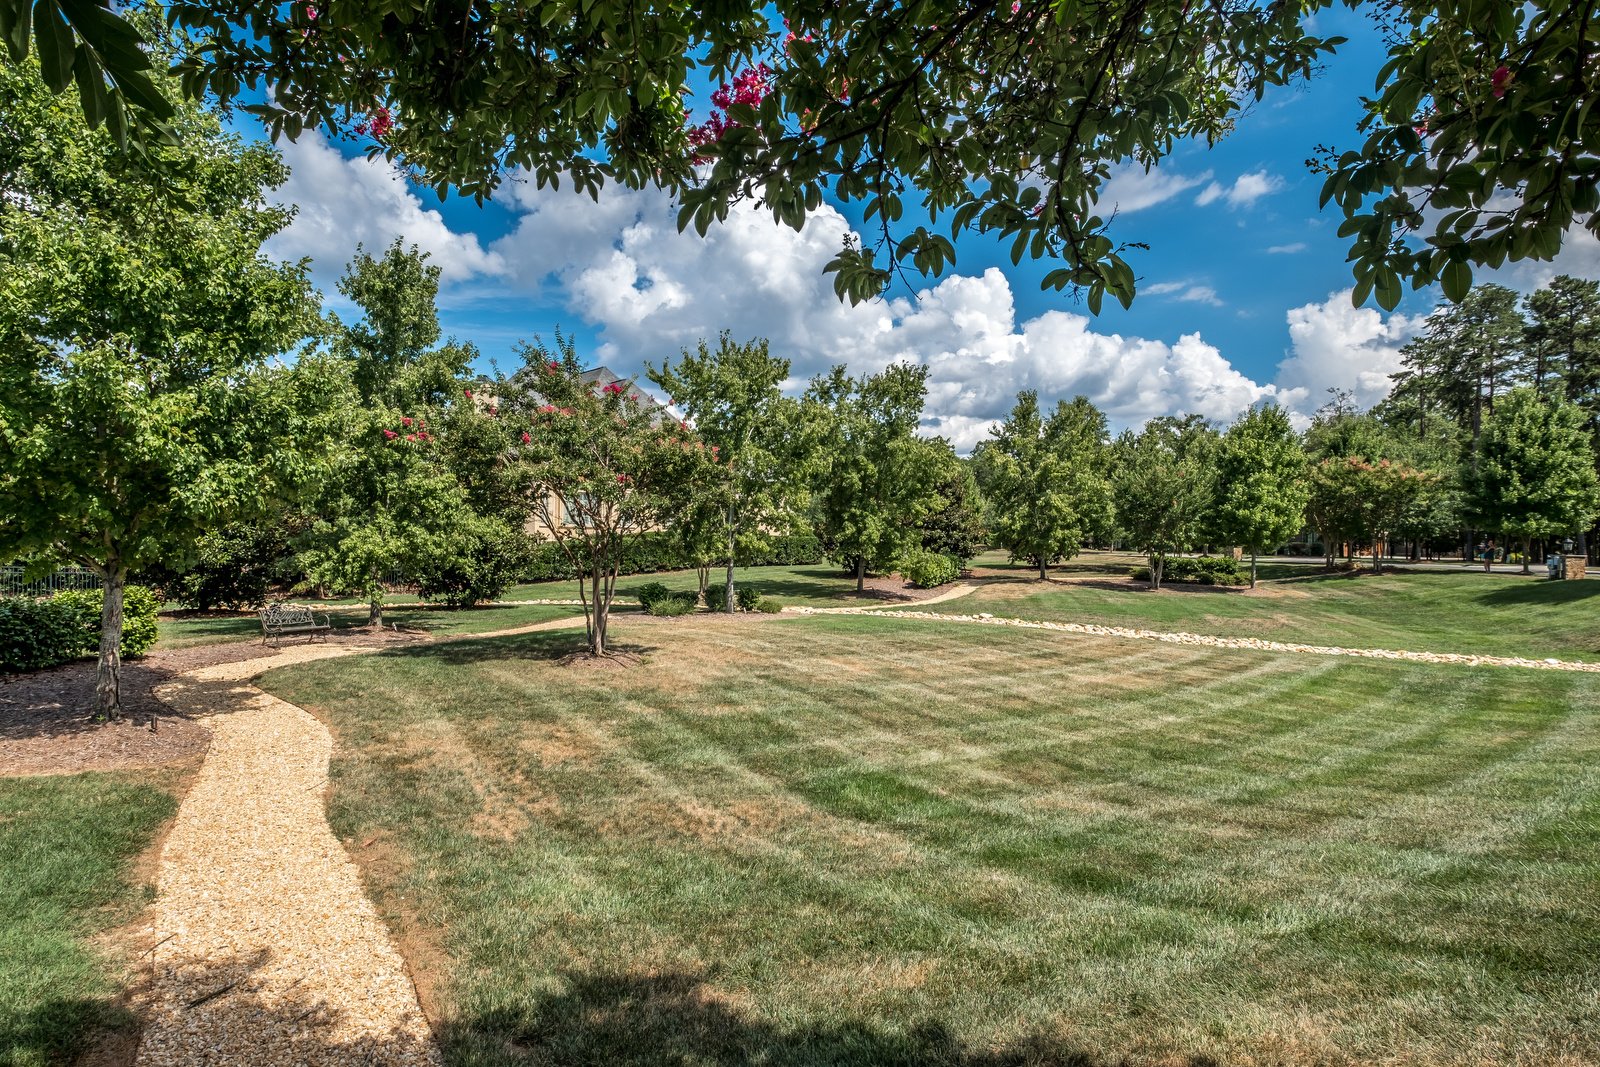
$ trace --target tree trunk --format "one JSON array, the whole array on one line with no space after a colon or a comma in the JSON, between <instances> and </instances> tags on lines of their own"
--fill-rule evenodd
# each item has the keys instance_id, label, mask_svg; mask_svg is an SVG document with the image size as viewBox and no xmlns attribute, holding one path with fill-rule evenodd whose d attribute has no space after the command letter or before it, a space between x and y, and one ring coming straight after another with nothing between
<instances>
[{"instance_id":1,"label":"tree trunk","mask_svg":"<svg viewBox=\"0 0 1600 1067\"><path fill-rule=\"evenodd\" d=\"M1524 549L1522 567L1521 573L1525 575L1531 574L1530 564L1532 548L1532 536L1524 538Z\"/></svg>"},{"instance_id":2,"label":"tree trunk","mask_svg":"<svg viewBox=\"0 0 1600 1067\"><path fill-rule=\"evenodd\" d=\"M1250 570L1250 583L1249 588L1253 590L1256 588L1257 578L1257 554L1252 551Z\"/></svg>"},{"instance_id":3,"label":"tree trunk","mask_svg":"<svg viewBox=\"0 0 1600 1067\"><path fill-rule=\"evenodd\" d=\"M709 566L701 566L696 568L698 581L698 592L702 600L708 588L709 580Z\"/></svg>"},{"instance_id":4,"label":"tree trunk","mask_svg":"<svg viewBox=\"0 0 1600 1067\"><path fill-rule=\"evenodd\" d=\"M597 565L592 572L590 585L593 607L593 624L590 630L590 652L597 657L607 655L606 631L610 604L602 597L602 579L600 570Z\"/></svg>"},{"instance_id":5,"label":"tree trunk","mask_svg":"<svg viewBox=\"0 0 1600 1067\"><path fill-rule=\"evenodd\" d=\"M370 577L373 583L369 597L369 616L367 625L376 628L383 626L384 591L380 580L380 576L375 573Z\"/></svg>"},{"instance_id":6,"label":"tree trunk","mask_svg":"<svg viewBox=\"0 0 1600 1067\"><path fill-rule=\"evenodd\" d=\"M732 614L736 611L735 586L735 573L734 513L731 503L728 509L727 527L728 531L728 559L726 571L725 590L725 613Z\"/></svg>"},{"instance_id":7,"label":"tree trunk","mask_svg":"<svg viewBox=\"0 0 1600 1067\"><path fill-rule=\"evenodd\" d=\"M858 556L856 563L856 590L858 596L864 594L865 561L864 556Z\"/></svg>"},{"instance_id":8,"label":"tree trunk","mask_svg":"<svg viewBox=\"0 0 1600 1067\"><path fill-rule=\"evenodd\" d=\"M1041 582L1048 581L1048 566L1046 558L1041 555L1038 561L1038 577Z\"/></svg>"},{"instance_id":9,"label":"tree trunk","mask_svg":"<svg viewBox=\"0 0 1600 1067\"><path fill-rule=\"evenodd\" d=\"M1382 574L1381 552L1382 539L1375 536L1372 548L1373 570L1374 574Z\"/></svg>"},{"instance_id":10,"label":"tree trunk","mask_svg":"<svg viewBox=\"0 0 1600 1067\"><path fill-rule=\"evenodd\" d=\"M122 635L126 570L119 564L112 564L105 569L98 659L95 687L97 719L112 720L120 719L122 712L120 701L120 641Z\"/></svg>"},{"instance_id":11,"label":"tree trunk","mask_svg":"<svg viewBox=\"0 0 1600 1067\"><path fill-rule=\"evenodd\" d=\"M1150 588L1157 591L1160 587L1164 562L1164 558L1156 556L1149 557L1150 569Z\"/></svg>"}]
</instances>

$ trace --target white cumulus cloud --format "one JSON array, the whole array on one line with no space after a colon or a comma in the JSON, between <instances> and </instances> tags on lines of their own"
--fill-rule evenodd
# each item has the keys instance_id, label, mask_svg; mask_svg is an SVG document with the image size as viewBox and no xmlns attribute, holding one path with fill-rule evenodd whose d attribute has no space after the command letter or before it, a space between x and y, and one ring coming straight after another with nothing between
<instances>
[{"instance_id":1,"label":"white cumulus cloud","mask_svg":"<svg viewBox=\"0 0 1600 1067\"><path fill-rule=\"evenodd\" d=\"M1099 204L1123 214L1134 213L1167 201L1210 179L1212 174L1209 170L1197 176L1187 176L1154 168L1147 169L1137 164L1128 164L1114 170L1100 193Z\"/></svg>"},{"instance_id":2,"label":"white cumulus cloud","mask_svg":"<svg viewBox=\"0 0 1600 1067\"><path fill-rule=\"evenodd\" d=\"M279 147L291 169L290 179L272 195L276 202L298 207L294 221L266 245L269 253L289 260L311 257L318 282L329 290L360 244L376 255L398 236L430 253L432 264L440 267L445 285L503 271L499 256L485 250L474 234L453 232L439 212L425 207L398 169L384 159L346 158L316 130L309 130L294 142L282 142Z\"/></svg>"},{"instance_id":3,"label":"white cumulus cloud","mask_svg":"<svg viewBox=\"0 0 1600 1067\"><path fill-rule=\"evenodd\" d=\"M1280 364L1276 381L1281 402L1302 413L1310 413L1328 399L1328 389L1351 390L1358 405L1369 406L1386 397L1391 386L1390 375L1401 369L1400 347L1421 327L1424 318L1382 314L1371 307L1352 307L1350 289L1331 294L1322 303L1311 303L1289 310L1287 317L1292 349L1290 356Z\"/></svg>"},{"instance_id":4,"label":"white cumulus cloud","mask_svg":"<svg viewBox=\"0 0 1600 1067\"><path fill-rule=\"evenodd\" d=\"M1248 207L1263 197L1282 189L1284 183L1280 177L1263 170L1240 175L1231 185L1225 186L1213 181L1208 184L1195 199L1197 206L1206 206L1223 199L1230 208Z\"/></svg>"}]
</instances>

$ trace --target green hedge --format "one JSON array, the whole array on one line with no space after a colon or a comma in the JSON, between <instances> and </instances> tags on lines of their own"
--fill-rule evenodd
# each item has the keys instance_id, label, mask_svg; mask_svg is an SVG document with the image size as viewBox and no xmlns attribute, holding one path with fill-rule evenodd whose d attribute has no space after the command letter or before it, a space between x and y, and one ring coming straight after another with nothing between
<instances>
[{"instance_id":1,"label":"green hedge","mask_svg":"<svg viewBox=\"0 0 1600 1067\"><path fill-rule=\"evenodd\" d=\"M1248 578L1238 562L1230 558L1203 556L1195 558L1185 557L1168 557L1163 568L1162 582L1183 582L1207 585L1235 585L1247 583ZM1133 569L1130 574L1135 580L1150 581L1150 569L1147 565Z\"/></svg>"},{"instance_id":2,"label":"green hedge","mask_svg":"<svg viewBox=\"0 0 1600 1067\"><path fill-rule=\"evenodd\" d=\"M636 538L630 545L619 572L622 576L691 569L695 566L666 533L650 533ZM739 561L739 566L792 566L813 564L823 561L823 550L815 535L805 533L774 537L767 551ZM577 574L559 546L548 541L534 548L521 581L530 583L552 581L574 580Z\"/></svg>"},{"instance_id":3,"label":"green hedge","mask_svg":"<svg viewBox=\"0 0 1600 1067\"><path fill-rule=\"evenodd\" d=\"M32 671L54 666L98 651L103 594L97 590L63 591L50 598L0 598L0 674ZM123 633L120 649L123 658L142 657L154 644L158 635L157 615L159 604L156 595L145 587L131 585L125 588Z\"/></svg>"},{"instance_id":4,"label":"green hedge","mask_svg":"<svg viewBox=\"0 0 1600 1067\"><path fill-rule=\"evenodd\" d=\"M899 571L913 586L920 588L932 588L955 581L960 577L961 564L953 557L925 549L916 549L900 562Z\"/></svg>"}]
</instances>

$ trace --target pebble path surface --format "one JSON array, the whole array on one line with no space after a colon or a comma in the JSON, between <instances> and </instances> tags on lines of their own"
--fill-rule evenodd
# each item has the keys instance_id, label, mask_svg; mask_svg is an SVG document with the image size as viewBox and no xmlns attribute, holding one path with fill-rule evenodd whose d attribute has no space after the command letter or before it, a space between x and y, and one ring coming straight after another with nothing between
<instances>
[{"instance_id":1,"label":"pebble path surface","mask_svg":"<svg viewBox=\"0 0 1600 1067\"><path fill-rule=\"evenodd\" d=\"M1471 654L1325 646L1240 637L1234 638L1177 631L1165 631L1106 625L1038 621L996 616L989 613L953 614L911 610L894 610L893 617L940 622L967 623L1058 631L1077 634L1241 650L1264 651L1471 666L1501 667L1588 673L1600 673L1600 662L1565 661L1555 658L1542 659ZM882 614L881 610L858 608L823 608L789 607L784 612L800 615L831 614Z\"/></svg>"},{"instance_id":2,"label":"pebble path surface","mask_svg":"<svg viewBox=\"0 0 1600 1067\"><path fill-rule=\"evenodd\" d=\"M147 929L153 973L137 1064L152 1067L210 1064L314 1064L435 1065L439 1060L406 967L360 881L359 873L326 822L323 797L332 745L328 730L306 711L256 689L247 679L266 668L353 652L331 644L292 649L271 657L197 670L162 688L160 698L202 721L212 732L211 746L164 845L156 899Z\"/></svg>"}]
</instances>

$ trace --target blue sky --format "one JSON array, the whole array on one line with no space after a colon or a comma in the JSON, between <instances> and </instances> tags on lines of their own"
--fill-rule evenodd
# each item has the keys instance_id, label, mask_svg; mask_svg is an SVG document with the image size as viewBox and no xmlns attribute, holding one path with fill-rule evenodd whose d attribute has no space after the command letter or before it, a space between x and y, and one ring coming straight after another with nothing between
<instances>
[{"instance_id":1,"label":"blue sky","mask_svg":"<svg viewBox=\"0 0 1600 1067\"><path fill-rule=\"evenodd\" d=\"M1400 346L1439 297L1433 292L1411 293L1392 316L1348 305L1350 279L1336 211L1316 208L1321 179L1305 166L1318 144L1354 145L1359 95L1370 92L1383 56L1376 35L1358 15L1337 7L1319 16L1318 31L1352 38L1312 83L1276 91L1242 115L1234 133L1214 148L1186 143L1149 175L1137 169L1116 175L1101 206L1119 205L1112 237L1151 245L1133 254L1141 292L1129 311L1110 301L1097 319L1073 295L1038 289L1052 261L1010 263L1006 245L973 235L958 241L958 264L947 278L898 288L873 306L841 308L820 270L858 214L825 210L798 236L754 212L741 213L706 239L676 234L670 202L657 192L608 191L600 202L512 183L483 207L408 184L392 167L360 158L357 142L330 143L313 134L281 147L295 174L280 195L302 213L271 250L287 257L310 256L331 308L342 310L333 283L358 242L378 248L399 235L422 246L446 270L440 312L447 331L507 365L514 341L561 329L576 336L581 352L628 373L727 327L740 337L763 335L795 363L795 384L836 361L866 372L895 359L927 363L932 383L925 431L945 434L965 452L1009 407L1017 388L1037 388L1045 399L1083 392L1109 412L1114 426L1135 425L1154 415L1194 410L1223 421L1260 399L1275 398L1305 417L1332 387L1353 389L1366 404L1382 398ZM1564 253L1559 268L1589 275L1599 257L1587 244ZM1543 265L1506 271L1498 280L1526 289L1554 271Z\"/></svg>"}]
</instances>

